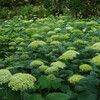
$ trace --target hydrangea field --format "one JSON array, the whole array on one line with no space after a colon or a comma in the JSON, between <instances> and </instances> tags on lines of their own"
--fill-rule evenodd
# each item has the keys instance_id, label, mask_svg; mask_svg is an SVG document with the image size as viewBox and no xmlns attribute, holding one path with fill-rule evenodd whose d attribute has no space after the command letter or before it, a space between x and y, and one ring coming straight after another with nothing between
<instances>
[{"instance_id":1,"label":"hydrangea field","mask_svg":"<svg viewBox=\"0 0 100 100\"><path fill-rule=\"evenodd\" d=\"M44 18L38 18L35 20L29 20L16 17L10 20L5 21L0 23L0 100L100 100L100 18L82 19L78 19L60 15L55 17L51 15L51 16Z\"/></svg>"}]
</instances>

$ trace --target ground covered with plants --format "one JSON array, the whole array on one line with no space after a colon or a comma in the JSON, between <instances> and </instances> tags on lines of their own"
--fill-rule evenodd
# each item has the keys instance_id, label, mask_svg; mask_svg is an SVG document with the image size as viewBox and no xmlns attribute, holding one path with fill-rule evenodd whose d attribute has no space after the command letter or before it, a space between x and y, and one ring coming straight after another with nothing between
<instances>
[{"instance_id":1,"label":"ground covered with plants","mask_svg":"<svg viewBox=\"0 0 100 100\"><path fill-rule=\"evenodd\" d=\"M82 19L78 19L60 15L60 16L51 16L44 18L38 18L35 20L26 20L20 17L14 17L13 19L4 21L5 22L0 23L0 100L100 100L100 18Z\"/></svg>"}]
</instances>

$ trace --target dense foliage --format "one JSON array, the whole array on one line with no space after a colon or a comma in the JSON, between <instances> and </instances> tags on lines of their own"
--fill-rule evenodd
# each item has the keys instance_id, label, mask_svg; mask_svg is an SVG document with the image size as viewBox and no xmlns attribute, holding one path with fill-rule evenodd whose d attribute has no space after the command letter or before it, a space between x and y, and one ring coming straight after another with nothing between
<instances>
[{"instance_id":1,"label":"dense foliage","mask_svg":"<svg viewBox=\"0 0 100 100\"><path fill-rule=\"evenodd\" d=\"M77 19L66 16L61 16L57 17L51 16L43 19L43 18L35 20L27 20L22 18L22 17L15 17L11 20L7 20L1 23L0 24L0 100L100 100L100 18L94 19L96 18L88 19Z\"/></svg>"},{"instance_id":2,"label":"dense foliage","mask_svg":"<svg viewBox=\"0 0 100 100\"><path fill-rule=\"evenodd\" d=\"M26 15L32 18L35 14L39 17L44 17L44 15L47 16L52 14L54 15L59 14L57 15L62 14L68 14L66 15L70 14L76 17L86 18L90 16L100 16L100 8L99 3L100 5L100 0L0 0L0 18L7 18L5 19L12 18L14 16L22 15L22 16ZM44 13L41 13L42 12Z\"/></svg>"}]
</instances>

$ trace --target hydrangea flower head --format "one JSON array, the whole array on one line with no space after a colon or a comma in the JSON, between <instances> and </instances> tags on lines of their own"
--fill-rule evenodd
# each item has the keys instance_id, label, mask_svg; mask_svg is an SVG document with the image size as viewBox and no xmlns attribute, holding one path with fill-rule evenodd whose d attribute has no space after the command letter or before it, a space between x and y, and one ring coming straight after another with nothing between
<instances>
[{"instance_id":1,"label":"hydrangea flower head","mask_svg":"<svg viewBox=\"0 0 100 100\"><path fill-rule=\"evenodd\" d=\"M30 65L31 66L35 66L36 65L41 66L39 65L43 65L45 64L41 61L39 60L35 60L31 62Z\"/></svg>"},{"instance_id":2,"label":"hydrangea flower head","mask_svg":"<svg viewBox=\"0 0 100 100\"><path fill-rule=\"evenodd\" d=\"M60 38L59 35L53 35L52 34L51 39L59 39Z\"/></svg>"},{"instance_id":3,"label":"hydrangea flower head","mask_svg":"<svg viewBox=\"0 0 100 100\"><path fill-rule=\"evenodd\" d=\"M38 34L35 34L30 37L34 38L41 38L42 36Z\"/></svg>"},{"instance_id":4,"label":"hydrangea flower head","mask_svg":"<svg viewBox=\"0 0 100 100\"><path fill-rule=\"evenodd\" d=\"M45 65L41 65L40 67L39 65L39 69L41 69L45 70L49 67Z\"/></svg>"},{"instance_id":5,"label":"hydrangea flower head","mask_svg":"<svg viewBox=\"0 0 100 100\"><path fill-rule=\"evenodd\" d=\"M83 71L91 71L92 70L92 66L91 66L87 64L83 64L79 66L79 69Z\"/></svg>"},{"instance_id":6,"label":"hydrangea flower head","mask_svg":"<svg viewBox=\"0 0 100 100\"><path fill-rule=\"evenodd\" d=\"M46 79L51 81L56 79L55 75L51 74L50 74L46 77L48 78Z\"/></svg>"},{"instance_id":7,"label":"hydrangea flower head","mask_svg":"<svg viewBox=\"0 0 100 100\"><path fill-rule=\"evenodd\" d=\"M46 45L47 44L43 41L34 41L32 42L27 46L33 48L37 48L37 47Z\"/></svg>"},{"instance_id":8,"label":"hydrangea flower head","mask_svg":"<svg viewBox=\"0 0 100 100\"><path fill-rule=\"evenodd\" d=\"M95 50L99 50L100 52L100 42L94 44L90 47Z\"/></svg>"},{"instance_id":9,"label":"hydrangea flower head","mask_svg":"<svg viewBox=\"0 0 100 100\"><path fill-rule=\"evenodd\" d=\"M60 56L59 59L66 60L70 59L70 60L74 58L75 57L77 57L75 56L81 53L78 52L73 50L69 50L67 51Z\"/></svg>"},{"instance_id":10,"label":"hydrangea flower head","mask_svg":"<svg viewBox=\"0 0 100 100\"><path fill-rule=\"evenodd\" d=\"M20 47L16 50L21 51L25 50L24 49L23 47Z\"/></svg>"},{"instance_id":11,"label":"hydrangea flower head","mask_svg":"<svg viewBox=\"0 0 100 100\"><path fill-rule=\"evenodd\" d=\"M12 46L9 47L10 50L14 50L16 48Z\"/></svg>"},{"instance_id":12,"label":"hydrangea flower head","mask_svg":"<svg viewBox=\"0 0 100 100\"><path fill-rule=\"evenodd\" d=\"M69 82L73 84L77 83L82 79L86 77L79 75L75 75L71 76L68 80Z\"/></svg>"},{"instance_id":13,"label":"hydrangea flower head","mask_svg":"<svg viewBox=\"0 0 100 100\"><path fill-rule=\"evenodd\" d=\"M8 44L13 46L17 44L14 42L11 42Z\"/></svg>"},{"instance_id":14,"label":"hydrangea flower head","mask_svg":"<svg viewBox=\"0 0 100 100\"><path fill-rule=\"evenodd\" d=\"M70 35L71 34L63 34L59 36L61 37L59 38L64 39L68 39Z\"/></svg>"},{"instance_id":15,"label":"hydrangea flower head","mask_svg":"<svg viewBox=\"0 0 100 100\"><path fill-rule=\"evenodd\" d=\"M7 83L12 75L9 71L10 70L4 69L0 69L0 85L4 83Z\"/></svg>"},{"instance_id":16,"label":"hydrangea flower head","mask_svg":"<svg viewBox=\"0 0 100 100\"><path fill-rule=\"evenodd\" d=\"M26 43L22 42L18 45L22 46L27 44Z\"/></svg>"},{"instance_id":17,"label":"hydrangea flower head","mask_svg":"<svg viewBox=\"0 0 100 100\"><path fill-rule=\"evenodd\" d=\"M87 44L88 44L88 41L78 40L77 40L73 42L75 43L73 44L84 44L82 45Z\"/></svg>"},{"instance_id":18,"label":"hydrangea flower head","mask_svg":"<svg viewBox=\"0 0 100 100\"><path fill-rule=\"evenodd\" d=\"M51 63L51 66L54 67L61 68L62 69L66 67L65 63L61 62L62 61L59 61Z\"/></svg>"},{"instance_id":19,"label":"hydrangea flower head","mask_svg":"<svg viewBox=\"0 0 100 100\"><path fill-rule=\"evenodd\" d=\"M24 41L24 39L19 37L14 40L19 41L21 41L19 42Z\"/></svg>"},{"instance_id":20,"label":"hydrangea flower head","mask_svg":"<svg viewBox=\"0 0 100 100\"><path fill-rule=\"evenodd\" d=\"M96 65L100 65L100 55L97 56L92 58L91 62L95 64Z\"/></svg>"},{"instance_id":21,"label":"hydrangea flower head","mask_svg":"<svg viewBox=\"0 0 100 100\"><path fill-rule=\"evenodd\" d=\"M90 21L90 22L85 23L88 25L98 25L98 23L94 21Z\"/></svg>"},{"instance_id":22,"label":"hydrangea flower head","mask_svg":"<svg viewBox=\"0 0 100 100\"><path fill-rule=\"evenodd\" d=\"M76 50L76 48L74 47L69 47L66 49L71 50Z\"/></svg>"},{"instance_id":23,"label":"hydrangea flower head","mask_svg":"<svg viewBox=\"0 0 100 100\"><path fill-rule=\"evenodd\" d=\"M56 32L54 31L50 31L46 34L56 34Z\"/></svg>"},{"instance_id":24,"label":"hydrangea flower head","mask_svg":"<svg viewBox=\"0 0 100 100\"><path fill-rule=\"evenodd\" d=\"M18 90L23 91L28 89L32 89L34 87L34 83L36 80L36 78L30 74L22 73L16 73L18 74L14 74L10 79L10 82L8 84L9 87L13 89L11 90L18 91Z\"/></svg>"},{"instance_id":25,"label":"hydrangea flower head","mask_svg":"<svg viewBox=\"0 0 100 100\"><path fill-rule=\"evenodd\" d=\"M58 69L57 67L50 67L46 69L45 73L51 73L59 70Z\"/></svg>"},{"instance_id":26,"label":"hydrangea flower head","mask_svg":"<svg viewBox=\"0 0 100 100\"><path fill-rule=\"evenodd\" d=\"M61 28L55 28L54 31L57 31L55 32L60 31L61 31Z\"/></svg>"},{"instance_id":27,"label":"hydrangea flower head","mask_svg":"<svg viewBox=\"0 0 100 100\"><path fill-rule=\"evenodd\" d=\"M28 55L24 54L19 57L22 59L28 59L30 57Z\"/></svg>"},{"instance_id":28,"label":"hydrangea flower head","mask_svg":"<svg viewBox=\"0 0 100 100\"><path fill-rule=\"evenodd\" d=\"M67 30L73 30L74 28L70 26L66 27Z\"/></svg>"},{"instance_id":29,"label":"hydrangea flower head","mask_svg":"<svg viewBox=\"0 0 100 100\"><path fill-rule=\"evenodd\" d=\"M58 41L53 41L49 44L60 45L62 43Z\"/></svg>"}]
</instances>

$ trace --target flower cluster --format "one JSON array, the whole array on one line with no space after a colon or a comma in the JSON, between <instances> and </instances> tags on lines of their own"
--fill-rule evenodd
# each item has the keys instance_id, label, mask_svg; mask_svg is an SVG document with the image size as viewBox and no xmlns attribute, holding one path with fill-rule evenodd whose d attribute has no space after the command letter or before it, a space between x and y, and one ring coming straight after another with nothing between
<instances>
[{"instance_id":1,"label":"flower cluster","mask_svg":"<svg viewBox=\"0 0 100 100\"><path fill-rule=\"evenodd\" d=\"M26 43L22 42L18 45L22 46L27 44Z\"/></svg>"},{"instance_id":2,"label":"flower cluster","mask_svg":"<svg viewBox=\"0 0 100 100\"><path fill-rule=\"evenodd\" d=\"M60 45L62 43L58 41L53 41L49 44Z\"/></svg>"},{"instance_id":3,"label":"flower cluster","mask_svg":"<svg viewBox=\"0 0 100 100\"><path fill-rule=\"evenodd\" d=\"M62 61L59 61L51 63L51 66L54 67L61 68L62 69L66 67L65 63L61 62Z\"/></svg>"},{"instance_id":4,"label":"flower cluster","mask_svg":"<svg viewBox=\"0 0 100 100\"><path fill-rule=\"evenodd\" d=\"M42 69L45 70L50 66L42 65L38 67L40 68L38 69Z\"/></svg>"},{"instance_id":5,"label":"flower cluster","mask_svg":"<svg viewBox=\"0 0 100 100\"><path fill-rule=\"evenodd\" d=\"M56 34L56 32L54 31L50 31L46 34Z\"/></svg>"},{"instance_id":6,"label":"flower cluster","mask_svg":"<svg viewBox=\"0 0 100 100\"><path fill-rule=\"evenodd\" d=\"M72 50L69 50L67 51L60 56L59 59L67 60L70 59L70 60L74 58L75 57L77 56L75 55L81 54L76 51Z\"/></svg>"},{"instance_id":7,"label":"flower cluster","mask_svg":"<svg viewBox=\"0 0 100 100\"><path fill-rule=\"evenodd\" d=\"M78 40L74 41L75 44L84 44L82 45L87 44L88 44L88 41Z\"/></svg>"},{"instance_id":8,"label":"flower cluster","mask_svg":"<svg viewBox=\"0 0 100 100\"><path fill-rule=\"evenodd\" d=\"M61 31L61 28L55 28L54 31Z\"/></svg>"},{"instance_id":9,"label":"flower cluster","mask_svg":"<svg viewBox=\"0 0 100 100\"><path fill-rule=\"evenodd\" d=\"M91 66L87 64L83 64L79 66L79 69L83 71L91 71L92 70L92 66Z\"/></svg>"},{"instance_id":10,"label":"flower cluster","mask_svg":"<svg viewBox=\"0 0 100 100\"><path fill-rule=\"evenodd\" d=\"M38 34L35 34L30 37L34 38L41 38L42 36Z\"/></svg>"},{"instance_id":11,"label":"flower cluster","mask_svg":"<svg viewBox=\"0 0 100 100\"><path fill-rule=\"evenodd\" d=\"M45 72L46 73L50 73L60 70L56 67L50 67L46 69Z\"/></svg>"},{"instance_id":12,"label":"flower cluster","mask_svg":"<svg viewBox=\"0 0 100 100\"><path fill-rule=\"evenodd\" d=\"M94 21L90 21L90 22L85 23L88 25L98 25L98 23Z\"/></svg>"},{"instance_id":13,"label":"flower cluster","mask_svg":"<svg viewBox=\"0 0 100 100\"><path fill-rule=\"evenodd\" d=\"M24 41L24 39L19 37L15 39L17 40L15 41L21 41L19 42Z\"/></svg>"},{"instance_id":14,"label":"flower cluster","mask_svg":"<svg viewBox=\"0 0 100 100\"><path fill-rule=\"evenodd\" d=\"M18 73L16 74L15 74L11 77L9 82L8 85L11 89L12 87L12 90L17 91L19 90L22 91L33 88L34 87L34 83L36 80L37 79L33 76L29 74L23 73Z\"/></svg>"},{"instance_id":15,"label":"flower cluster","mask_svg":"<svg viewBox=\"0 0 100 100\"><path fill-rule=\"evenodd\" d=\"M76 48L74 47L69 47L66 49L71 50L76 50Z\"/></svg>"},{"instance_id":16,"label":"flower cluster","mask_svg":"<svg viewBox=\"0 0 100 100\"><path fill-rule=\"evenodd\" d=\"M34 41L32 42L27 46L33 48L37 48L37 47L46 45L47 44L43 41Z\"/></svg>"},{"instance_id":17,"label":"flower cluster","mask_svg":"<svg viewBox=\"0 0 100 100\"><path fill-rule=\"evenodd\" d=\"M22 59L28 59L30 57L28 55L24 54L19 57Z\"/></svg>"},{"instance_id":18,"label":"flower cluster","mask_svg":"<svg viewBox=\"0 0 100 100\"><path fill-rule=\"evenodd\" d=\"M100 65L100 55L97 56L92 58L91 62L97 65Z\"/></svg>"},{"instance_id":19,"label":"flower cluster","mask_svg":"<svg viewBox=\"0 0 100 100\"><path fill-rule=\"evenodd\" d=\"M51 81L56 79L55 75L51 74L50 74L46 77L48 78L46 79Z\"/></svg>"},{"instance_id":20,"label":"flower cluster","mask_svg":"<svg viewBox=\"0 0 100 100\"><path fill-rule=\"evenodd\" d=\"M8 44L13 46L17 44L14 42L11 42Z\"/></svg>"},{"instance_id":21,"label":"flower cluster","mask_svg":"<svg viewBox=\"0 0 100 100\"><path fill-rule=\"evenodd\" d=\"M36 65L41 66L39 65L43 65L45 64L41 61L39 60L35 60L31 62L30 65L31 66L35 66Z\"/></svg>"},{"instance_id":22,"label":"flower cluster","mask_svg":"<svg viewBox=\"0 0 100 100\"><path fill-rule=\"evenodd\" d=\"M68 80L70 83L74 84L80 81L82 79L86 77L79 75L75 75L71 76Z\"/></svg>"},{"instance_id":23,"label":"flower cluster","mask_svg":"<svg viewBox=\"0 0 100 100\"><path fill-rule=\"evenodd\" d=\"M99 50L100 52L100 42L94 44L90 47L95 50Z\"/></svg>"},{"instance_id":24,"label":"flower cluster","mask_svg":"<svg viewBox=\"0 0 100 100\"><path fill-rule=\"evenodd\" d=\"M0 69L0 85L4 83L7 83L12 75L9 71L10 70L4 69Z\"/></svg>"}]
</instances>

